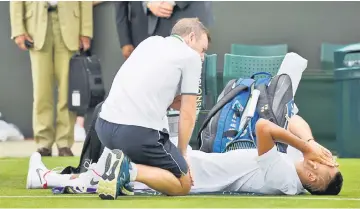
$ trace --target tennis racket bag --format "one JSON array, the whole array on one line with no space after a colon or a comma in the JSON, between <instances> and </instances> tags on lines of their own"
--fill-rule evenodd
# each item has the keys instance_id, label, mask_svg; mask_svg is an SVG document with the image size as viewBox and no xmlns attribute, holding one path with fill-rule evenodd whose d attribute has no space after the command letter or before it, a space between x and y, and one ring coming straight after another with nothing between
<instances>
[{"instance_id":1,"label":"tennis racket bag","mask_svg":"<svg viewBox=\"0 0 360 209\"><path fill-rule=\"evenodd\" d=\"M251 78L243 79L241 78L232 80L228 83L219 97L218 103L211 109L207 116L198 133L198 140L201 151L220 153L238 149L256 149L257 145L257 140L255 132L255 126L258 119L261 118L268 120L282 127L287 128L288 120L293 115L294 101L291 78L286 74L277 75L273 77L269 73L262 72L253 75ZM286 153L287 149L287 145L280 142L276 142L278 151ZM255 75L266 75L265 77L256 79Z\"/></svg>"}]
</instances>

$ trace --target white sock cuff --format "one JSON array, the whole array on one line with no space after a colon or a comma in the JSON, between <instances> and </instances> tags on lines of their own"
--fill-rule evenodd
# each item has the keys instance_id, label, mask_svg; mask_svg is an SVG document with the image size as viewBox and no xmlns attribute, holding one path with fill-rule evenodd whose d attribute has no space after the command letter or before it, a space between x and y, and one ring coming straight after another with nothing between
<instances>
[{"instance_id":1,"label":"white sock cuff","mask_svg":"<svg viewBox=\"0 0 360 209\"><path fill-rule=\"evenodd\" d=\"M106 147L105 147L94 169L94 170L97 174L98 175L102 176L105 170L105 165L108 154L111 153L111 150Z\"/></svg>"},{"instance_id":2,"label":"white sock cuff","mask_svg":"<svg viewBox=\"0 0 360 209\"><path fill-rule=\"evenodd\" d=\"M137 176L137 168L135 163L131 162L130 161L131 169L129 170L130 176L130 181L132 182L136 180Z\"/></svg>"}]
</instances>

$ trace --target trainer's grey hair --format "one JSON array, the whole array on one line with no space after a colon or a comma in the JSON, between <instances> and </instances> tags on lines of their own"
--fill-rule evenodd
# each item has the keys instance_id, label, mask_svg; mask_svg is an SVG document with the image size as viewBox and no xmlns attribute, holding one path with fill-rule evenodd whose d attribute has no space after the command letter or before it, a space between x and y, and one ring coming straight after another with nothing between
<instances>
[{"instance_id":1,"label":"trainer's grey hair","mask_svg":"<svg viewBox=\"0 0 360 209\"><path fill-rule=\"evenodd\" d=\"M191 32L195 32L194 33L197 38L201 36L201 35L205 33L207 36L209 42L211 42L211 38L209 34L209 30L204 26L198 18L183 18L179 20L178 20L176 24L173 27L171 33L171 35L178 35L183 37L190 34Z\"/></svg>"}]
</instances>

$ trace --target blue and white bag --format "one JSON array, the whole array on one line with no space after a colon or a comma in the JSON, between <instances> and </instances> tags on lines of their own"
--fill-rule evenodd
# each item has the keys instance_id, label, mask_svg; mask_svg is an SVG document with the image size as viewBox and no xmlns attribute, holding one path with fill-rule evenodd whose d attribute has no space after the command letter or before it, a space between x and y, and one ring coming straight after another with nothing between
<instances>
[{"instance_id":1,"label":"blue and white bag","mask_svg":"<svg viewBox=\"0 0 360 209\"><path fill-rule=\"evenodd\" d=\"M200 150L208 153L212 152L219 153L237 149L256 149L257 145L255 130L255 125L259 118L263 118L271 121L281 127L287 128L289 118L293 116L294 101L291 78L287 74L283 74L272 77L270 74L262 72L254 74L251 78L244 79L240 78L229 81L220 95L217 104L211 109L201 127L198 134L198 139ZM286 153L287 145L276 141L278 151ZM256 79L256 76L262 74L266 76Z\"/></svg>"}]
</instances>

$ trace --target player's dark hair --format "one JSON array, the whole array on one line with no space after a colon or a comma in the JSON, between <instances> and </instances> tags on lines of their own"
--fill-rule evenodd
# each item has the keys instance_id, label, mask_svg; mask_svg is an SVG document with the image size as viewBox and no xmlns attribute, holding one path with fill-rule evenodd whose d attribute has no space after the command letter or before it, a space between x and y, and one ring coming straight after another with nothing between
<instances>
[{"instance_id":1,"label":"player's dark hair","mask_svg":"<svg viewBox=\"0 0 360 209\"><path fill-rule=\"evenodd\" d=\"M343 177L341 173L339 172L337 172L333 178L329 183L327 187L323 190L315 190L311 187L307 185L304 185L304 187L307 191L313 195L338 195L340 192L342 188L343 182Z\"/></svg>"}]
</instances>

